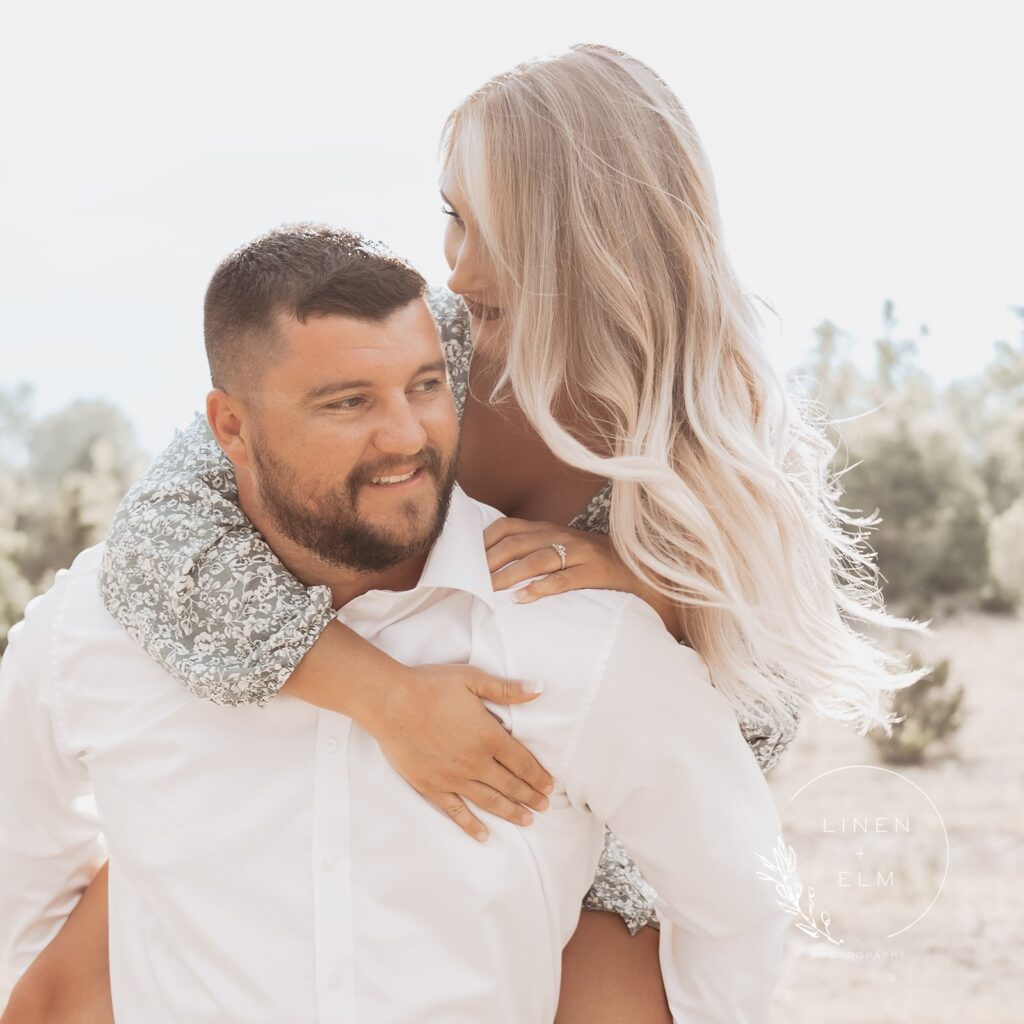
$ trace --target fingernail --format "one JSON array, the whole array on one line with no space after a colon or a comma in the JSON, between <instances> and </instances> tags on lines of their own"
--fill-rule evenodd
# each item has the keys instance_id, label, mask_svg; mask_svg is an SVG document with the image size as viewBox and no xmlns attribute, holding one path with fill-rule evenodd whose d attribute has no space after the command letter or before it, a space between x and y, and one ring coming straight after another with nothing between
<instances>
[{"instance_id":1,"label":"fingernail","mask_svg":"<svg viewBox=\"0 0 1024 1024\"><path fill-rule=\"evenodd\" d=\"M479 842L483 843L487 841L489 837L488 833L482 832L475 833L475 837Z\"/></svg>"},{"instance_id":2,"label":"fingernail","mask_svg":"<svg viewBox=\"0 0 1024 1024\"><path fill-rule=\"evenodd\" d=\"M528 814L524 814L519 817L519 823L522 825L528 825L533 821L532 815Z\"/></svg>"},{"instance_id":3,"label":"fingernail","mask_svg":"<svg viewBox=\"0 0 1024 1024\"><path fill-rule=\"evenodd\" d=\"M544 685L542 681L536 680L527 680L519 682L519 687L522 693L527 694L538 694L544 692Z\"/></svg>"},{"instance_id":4,"label":"fingernail","mask_svg":"<svg viewBox=\"0 0 1024 1024\"><path fill-rule=\"evenodd\" d=\"M547 799L543 799L538 802L538 810L543 811L547 810L550 805L549 801Z\"/></svg>"},{"instance_id":5,"label":"fingernail","mask_svg":"<svg viewBox=\"0 0 1024 1024\"><path fill-rule=\"evenodd\" d=\"M541 787L541 791L546 794L552 793L554 788L553 783L548 783Z\"/></svg>"}]
</instances>

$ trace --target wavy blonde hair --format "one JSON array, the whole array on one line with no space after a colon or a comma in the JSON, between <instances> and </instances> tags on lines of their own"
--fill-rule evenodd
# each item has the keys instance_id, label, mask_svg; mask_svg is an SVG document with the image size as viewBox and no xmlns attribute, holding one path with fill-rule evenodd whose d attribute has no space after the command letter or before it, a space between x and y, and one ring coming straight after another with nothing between
<instances>
[{"instance_id":1,"label":"wavy blonde hair","mask_svg":"<svg viewBox=\"0 0 1024 1024\"><path fill-rule=\"evenodd\" d=\"M884 615L871 554L864 544L865 521L847 516L836 503L840 488L828 469L834 449L821 425L788 394L761 350L762 322L752 299L738 284L725 251L711 170L693 124L665 82L643 63L607 46L579 45L562 54L516 66L470 95L447 119L442 157L462 188L498 272L500 301L509 325L505 368L492 397L509 389L551 451L570 466L613 480L610 531L615 549L628 567L677 603L681 635L706 660L716 686L743 716L781 724L807 702L822 714L868 726L888 723L886 691L917 678L855 629L856 624L907 625Z\"/></svg>"}]
</instances>

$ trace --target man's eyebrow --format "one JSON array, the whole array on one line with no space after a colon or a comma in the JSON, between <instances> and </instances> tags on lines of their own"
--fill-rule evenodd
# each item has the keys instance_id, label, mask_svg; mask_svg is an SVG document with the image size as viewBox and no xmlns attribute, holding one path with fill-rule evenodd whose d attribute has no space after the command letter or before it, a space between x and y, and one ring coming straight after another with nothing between
<instances>
[{"instance_id":1,"label":"man's eyebrow","mask_svg":"<svg viewBox=\"0 0 1024 1024\"><path fill-rule=\"evenodd\" d=\"M350 380L342 380L328 381L318 385L307 392L306 399L312 401L334 394L355 389L376 387L377 382L366 379L352 379ZM447 364L442 359L421 365L409 379L413 379L427 373L445 373Z\"/></svg>"}]
</instances>

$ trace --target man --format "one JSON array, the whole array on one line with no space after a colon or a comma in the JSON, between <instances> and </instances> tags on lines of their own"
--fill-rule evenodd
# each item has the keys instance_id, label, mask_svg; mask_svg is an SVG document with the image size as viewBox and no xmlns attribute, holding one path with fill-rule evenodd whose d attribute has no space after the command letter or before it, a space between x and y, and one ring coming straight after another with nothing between
<instances>
[{"instance_id":1,"label":"man","mask_svg":"<svg viewBox=\"0 0 1024 1024\"><path fill-rule=\"evenodd\" d=\"M492 589L481 533L499 515L453 486L458 426L436 331L415 271L343 232L301 226L272 233L235 252L217 271L207 296L208 349L215 383L206 411L214 436L235 467L240 506L279 557L302 582L329 586L340 620L400 661L473 664L508 678L543 679L545 694L528 705L493 708L556 780L549 809L526 830L492 816L490 842L473 844L399 777L370 736L347 717L280 695L265 708L216 706L193 697L144 654L105 610L96 590L102 547L85 551L11 633L0 685L0 944L20 968L52 937L102 858L101 831L110 855L110 967L115 1016L125 1024L171 1022L551 1022L556 1010L562 949L574 930L609 824L659 893L661 964L672 1014L685 1022L764 1021L786 923L769 888L756 878L756 854L773 848L778 826L767 787L729 709L694 653L674 642L650 607L626 593L581 590L525 606ZM94 795L98 819L77 798Z\"/></svg>"}]
</instances>

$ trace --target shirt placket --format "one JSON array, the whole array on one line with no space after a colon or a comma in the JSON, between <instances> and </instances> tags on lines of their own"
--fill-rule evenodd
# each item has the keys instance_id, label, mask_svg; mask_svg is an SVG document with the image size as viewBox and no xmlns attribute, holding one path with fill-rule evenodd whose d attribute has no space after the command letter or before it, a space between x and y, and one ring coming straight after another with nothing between
<instances>
[{"instance_id":1,"label":"shirt placket","mask_svg":"<svg viewBox=\"0 0 1024 1024\"><path fill-rule=\"evenodd\" d=\"M322 710L319 715L315 772L313 853L313 882L318 1019L323 1024L356 1024L352 880L351 875L351 809L349 775L347 764L352 721L345 716Z\"/></svg>"}]
</instances>

